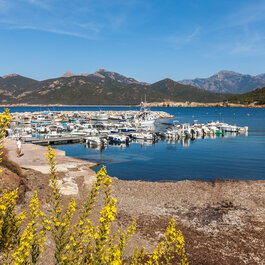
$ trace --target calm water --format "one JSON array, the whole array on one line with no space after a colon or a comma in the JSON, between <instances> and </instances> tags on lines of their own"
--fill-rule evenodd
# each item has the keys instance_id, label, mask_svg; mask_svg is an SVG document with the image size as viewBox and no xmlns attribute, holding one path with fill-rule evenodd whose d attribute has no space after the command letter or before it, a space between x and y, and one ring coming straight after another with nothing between
<instances>
[{"instance_id":1,"label":"calm water","mask_svg":"<svg viewBox=\"0 0 265 265\"><path fill-rule=\"evenodd\" d=\"M93 150L79 144L73 145L56 146L57 149L65 150L67 155L98 162L106 165L108 172L111 176L115 176L121 179L158 181L167 180L177 181L187 179L193 179L212 180L218 178L241 179L265 179L265 109L225 108L152 108L152 110L159 110L166 111L174 115L176 119L182 123L187 122L192 122L196 119L200 122L205 122L213 120L218 120L237 125L249 127L249 132L247 136L243 135L227 137L220 137L212 139L198 139L193 141L177 142L171 142L161 141L155 144L149 144L131 143L129 147L122 148L115 146L109 146L104 150ZM49 110L98 110L98 107L56 107ZM31 111L48 110L48 108L30 107L13 107L10 111ZM101 110L127 110L136 108L116 107L102 107Z\"/></svg>"}]
</instances>

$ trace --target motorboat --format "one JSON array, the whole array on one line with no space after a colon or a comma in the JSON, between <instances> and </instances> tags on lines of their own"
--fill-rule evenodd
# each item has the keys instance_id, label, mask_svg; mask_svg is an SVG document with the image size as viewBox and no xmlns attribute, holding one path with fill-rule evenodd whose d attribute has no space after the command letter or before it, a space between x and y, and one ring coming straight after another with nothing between
<instances>
[{"instance_id":1,"label":"motorboat","mask_svg":"<svg viewBox=\"0 0 265 265\"><path fill-rule=\"evenodd\" d=\"M107 139L112 142L121 143L125 143L129 142L129 137L124 135L116 134L112 134L108 135Z\"/></svg>"},{"instance_id":2,"label":"motorboat","mask_svg":"<svg viewBox=\"0 0 265 265\"><path fill-rule=\"evenodd\" d=\"M137 139L152 140L155 138L153 134L151 133L147 133L142 132L138 133L132 133L131 136L132 138Z\"/></svg>"},{"instance_id":3,"label":"motorboat","mask_svg":"<svg viewBox=\"0 0 265 265\"><path fill-rule=\"evenodd\" d=\"M85 137L84 139L86 143L86 144L93 145L103 145L107 144L107 140L98 136L93 136L95 137Z\"/></svg>"}]
</instances>

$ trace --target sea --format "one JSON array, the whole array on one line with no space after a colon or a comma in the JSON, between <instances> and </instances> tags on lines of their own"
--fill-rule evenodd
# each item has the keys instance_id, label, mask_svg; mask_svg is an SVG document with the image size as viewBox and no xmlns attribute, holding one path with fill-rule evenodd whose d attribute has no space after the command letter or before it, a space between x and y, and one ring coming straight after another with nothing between
<instances>
[{"instance_id":1,"label":"sea","mask_svg":"<svg viewBox=\"0 0 265 265\"><path fill-rule=\"evenodd\" d=\"M265 109L259 108L213 108L197 107L191 108L177 107L173 108L151 108L155 111L165 111L174 116L174 119L162 120L158 120L157 128L164 128L172 124L173 120L178 120L181 124L186 122L193 123L194 119L200 122L219 121L240 126L248 126L249 129L247 134L234 135L228 134L220 137L190 140L172 141L160 141L156 143L144 142L137 142L127 145L109 145L104 149L94 149L88 148L83 144L59 145L53 147L65 151L67 156L70 156L99 163L95 170L99 170L102 165L106 166L109 175L124 180L163 181L198 180L232 179L237 180L258 180L265 179ZM70 110L79 111L98 111L99 107L67 107L10 107L10 112L57 111ZM101 107L100 110L138 110L138 108L130 107ZM2 112L4 108L0 108Z\"/></svg>"}]
</instances>

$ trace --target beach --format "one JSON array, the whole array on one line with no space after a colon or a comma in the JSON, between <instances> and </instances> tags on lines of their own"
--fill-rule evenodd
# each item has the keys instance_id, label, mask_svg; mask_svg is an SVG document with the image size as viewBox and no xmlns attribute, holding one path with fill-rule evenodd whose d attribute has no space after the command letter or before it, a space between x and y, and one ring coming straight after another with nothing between
<instances>
[{"instance_id":1,"label":"beach","mask_svg":"<svg viewBox=\"0 0 265 265\"><path fill-rule=\"evenodd\" d=\"M264 251L265 243L265 180L251 181L223 180L207 181L191 181L187 180L174 182L123 181L116 178L112 178L113 197L117 198L117 214L113 229L119 229L123 232L135 218L137 222L137 229L127 249L127 255L136 246L146 246L146 253L152 252L164 233L171 218L176 219L176 227L181 230L185 238L187 255L190 264L263 264L265 257ZM50 190L49 186L48 167L45 155L47 147L29 144L23 144L23 151L24 155L18 159L15 154L15 141L7 139L5 143L9 159L19 164L25 176L23 185L27 186L20 195L22 199L19 205L20 210L24 209L28 203L34 190L37 190L41 203L41 208L47 215L50 211L49 196ZM77 204L77 211L80 211L81 203L90 189L96 175L92 168L97 164L65 156L63 151L55 150L57 157L59 177L61 182L64 206L68 203L71 197L75 197ZM50 264L52 244L48 236L44 264ZM91 220L96 221L101 208L102 194L100 195ZM11 173L8 179L2 180L2 188L13 185L22 185L19 181L12 181Z\"/></svg>"}]
</instances>

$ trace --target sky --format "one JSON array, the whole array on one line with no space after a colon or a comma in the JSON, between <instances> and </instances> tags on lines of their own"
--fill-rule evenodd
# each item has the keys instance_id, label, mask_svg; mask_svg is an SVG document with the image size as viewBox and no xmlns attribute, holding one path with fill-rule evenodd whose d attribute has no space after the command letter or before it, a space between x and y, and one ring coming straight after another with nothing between
<instances>
[{"instance_id":1,"label":"sky","mask_svg":"<svg viewBox=\"0 0 265 265\"><path fill-rule=\"evenodd\" d=\"M110 0L0 0L0 76L14 73L40 80L61 76L68 70L76 74L87 73L92 73L101 68L116 72L138 80L152 83L167 78L178 80L200 77L208 77L221 70L231 70L246 74L257 75L265 72L265 0L221 0Z\"/></svg>"}]
</instances>

